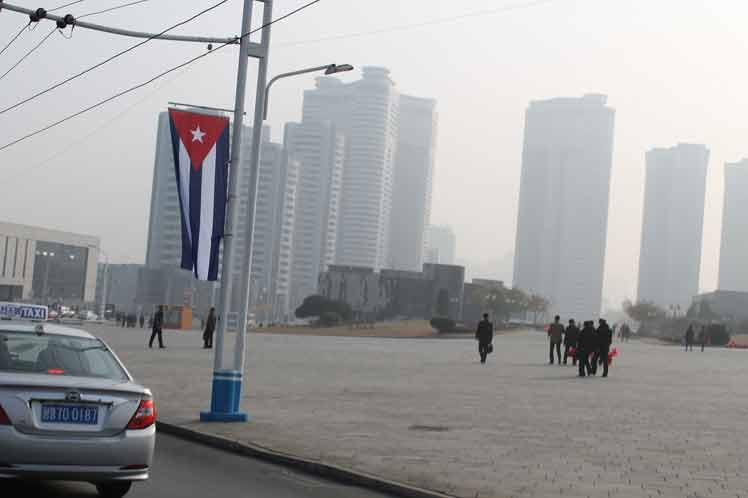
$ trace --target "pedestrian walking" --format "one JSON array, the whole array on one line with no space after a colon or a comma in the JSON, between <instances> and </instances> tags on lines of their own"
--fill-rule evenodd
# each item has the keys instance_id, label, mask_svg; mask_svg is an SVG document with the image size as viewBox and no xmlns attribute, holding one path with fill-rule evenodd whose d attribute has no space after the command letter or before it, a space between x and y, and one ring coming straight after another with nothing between
<instances>
[{"instance_id":1,"label":"pedestrian walking","mask_svg":"<svg viewBox=\"0 0 748 498\"><path fill-rule=\"evenodd\" d=\"M572 365L576 365L577 359L576 352L579 333L579 329L576 325L574 319L570 319L564 335L564 347L565 345L563 360L563 364L566 365L568 357L572 356ZM570 353L574 350L574 354Z\"/></svg>"},{"instance_id":2,"label":"pedestrian walking","mask_svg":"<svg viewBox=\"0 0 748 498\"><path fill-rule=\"evenodd\" d=\"M211 307L206 321L205 319L205 326L203 334L204 346L205 349L210 349L213 345L213 337L215 329L216 321L215 312L215 308Z\"/></svg>"},{"instance_id":3,"label":"pedestrian walking","mask_svg":"<svg viewBox=\"0 0 748 498\"><path fill-rule=\"evenodd\" d=\"M555 349L559 365L561 365L561 345L565 329L563 325L560 322L560 318L557 314L554 319L554 321L550 326L548 332L550 348L550 364L554 365L554 349Z\"/></svg>"},{"instance_id":4,"label":"pedestrian walking","mask_svg":"<svg viewBox=\"0 0 748 498\"><path fill-rule=\"evenodd\" d=\"M688 352L690 347L691 352L692 350L693 352L694 333L693 326L689 325L686 332L685 337L685 351Z\"/></svg>"},{"instance_id":5,"label":"pedestrian walking","mask_svg":"<svg viewBox=\"0 0 748 498\"><path fill-rule=\"evenodd\" d=\"M163 341L162 335L163 319L163 306L159 305L158 309L153 318L152 329L152 333L149 342L149 348L152 348L152 345L155 338L158 336L159 348L165 348Z\"/></svg>"},{"instance_id":6,"label":"pedestrian walking","mask_svg":"<svg viewBox=\"0 0 748 498\"><path fill-rule=\"evenodd\" d=\"M478 342L478 346L481 364L486 364L487 355L491 353L493 349L492 343L494 331L493 324L489 320L489 315L484 312L483 318L478 324L475 336Z\"/></svg>"},{"instance_id":7,"label":"pedestrian walking","mask_svg":"<svg viewBox=\"0 0 748 498\"><path fill-rule=\"evenodd\" d=\"M613 333L606 320L600 318L598 328L596 334L597 342L597 346L595 365L593 368L593 373L595 372L599 363L603 365L603 372L602 377L608 377L610 347L612 343Z\"/></svg>"},{"instance_id":8,"label":"pedestrian walking","mask_svg":"<svg viewBox=\"0 0 748 498\"><path fill-rule=\"evenodd\" d=\"M706 343L707 345L708 339L708 334L705 325L702 325L700 332L698 337L701 348L701 352L704 352L705 348Z\"/></svg>"},{"instance_id":9,"label":"pedestrian walking","mask_svg":"<svg viewBox=\"0 0 748 498\"><path fill-rule=\"evenodd\" d=\"M141 313L139 317L139 322L140 328L144 328L145 320L145 318L143 314Z\"/></svg>"},{"instance_id":10,"label":"pedestrian walking","mask_svg":"<svg viewBox=\"0 0 748 498\"><path fill-rule=\"evenodd\" d=\"M585 321L578 337L576 354L579 367L579 376L584 377L592 374L592 368L589 361L590 355L594 352L596 345L595 329L592 321Z\"/></svg>"}]
</instances>

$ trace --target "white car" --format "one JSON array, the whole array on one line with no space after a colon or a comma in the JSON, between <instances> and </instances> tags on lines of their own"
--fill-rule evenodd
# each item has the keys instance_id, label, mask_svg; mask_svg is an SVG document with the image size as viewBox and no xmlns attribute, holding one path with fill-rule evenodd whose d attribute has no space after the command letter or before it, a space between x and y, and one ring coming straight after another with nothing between
<instances>
[{"instance_id":1,"label":"white car","mask_svg":"<svg viewBox=\"0 0 748 498\"><path fill-rule=\"evenodd\" d=\"M45 323L8 321L13 318L46 315L46 307L0 303L0 478L17 478L83 481L94 483L102 497L122 497L128 492L133 482L148 479L154 451L156 411L151 392L135 382L113 351L101 340L84 331Z\"/></svg>"}]
</instances>

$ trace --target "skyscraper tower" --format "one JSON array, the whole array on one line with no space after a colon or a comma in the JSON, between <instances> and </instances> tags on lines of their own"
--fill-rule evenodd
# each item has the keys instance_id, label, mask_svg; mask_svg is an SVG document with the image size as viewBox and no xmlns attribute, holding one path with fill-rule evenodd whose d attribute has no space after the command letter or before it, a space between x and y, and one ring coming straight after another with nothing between
<instances>
[{"instance_id":1,"label":"skyscraper tower","mask_svg":"<svg viewBox=\"0 0 748 498\"><path fill-rule=\"evenodd\" d=\"M719 289L724 290L748 292L748 227L746 223L746 213L748 213L748 158L736 163L728 163L725 167L725 186L719 276Z\"/></svg>"},{"instance_id":2,"label":"skyscraper tower","mask_svg":"<svg viewBox=\"0 0 748 498\"><path fill-rule=\"evenodd\" d=\"M377 270L385 266L388 259L394 166L398 127L398 93L387 69L378 67L363 67L363 79L347 84L331 77L317 78L317 89L306 91L304 95L303 122L331 122L344 134L346 147L338 227L336 264L371 267Z\"/></svg>"},{"instance_id":3,"label":"skyscraper tower","mask_svg":"<svg viewBox=\"0 0 748 498\"><path fill-rule=\"evenodd\" d=\"M698 292L701 253L707 166L710 152L704 145L688 144L679 144L675 147L651 149L646 155L646 179L641 248L639 265L638 300L652 302L663 308L677 307L685 312Z\"/></svg>"},{"instance_id":4,"label":"skyscraper tower","mask_svg":"<svg viewBox=\"0 0 748 498\"><path fill-rule=\"evenodd\" d=\"M588 319L600 314L606 241L615 111L607 105L605 95L590 94L579 98L558 98L532 102L526 112L526 117L513 285L529 292L541 295L550 301L550 311L569 318Z\"/></svg>"}]
</instances>

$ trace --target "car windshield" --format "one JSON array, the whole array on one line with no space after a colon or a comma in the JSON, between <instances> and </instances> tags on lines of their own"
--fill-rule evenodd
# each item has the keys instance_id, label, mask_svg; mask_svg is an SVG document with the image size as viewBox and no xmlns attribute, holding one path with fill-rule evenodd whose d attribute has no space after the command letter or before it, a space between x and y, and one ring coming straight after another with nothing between
<instances>
[{"instance_id":1,"label":"car windshield","mask_svg":"<svg viewBox=\"0 0 748 498\"><path fill-rule=\"evenodd\" d=\"M11 372L18 373L103 378L115 380L128 380L126 373L105 345L98 339L17 332L0 331L0 372Z\"/></svg>"}]
</instances>

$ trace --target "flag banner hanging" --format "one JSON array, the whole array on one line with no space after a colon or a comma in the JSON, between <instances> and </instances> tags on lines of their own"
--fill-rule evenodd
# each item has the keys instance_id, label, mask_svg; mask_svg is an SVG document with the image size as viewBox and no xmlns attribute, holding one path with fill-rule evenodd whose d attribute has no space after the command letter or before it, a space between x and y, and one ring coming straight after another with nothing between
<instances>
[{"instance_id":1,"label":"flag banner hanging","mask_svg":"<svg viewBox=\"0 0 748 498\"><path fill-rule=\"evenodd\" d=\"M229 118L173 109L169 109L170 123L177 187L181 210L182 246L181 267L192 271L199 280L215 281L218 277L219 255L220 242L224 234L228 173L229 151Z\"/></svg>"}]
</instances>

